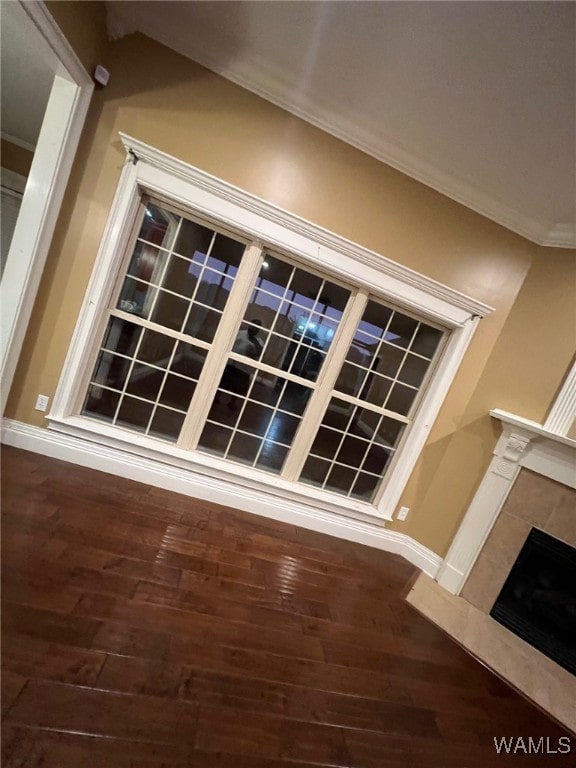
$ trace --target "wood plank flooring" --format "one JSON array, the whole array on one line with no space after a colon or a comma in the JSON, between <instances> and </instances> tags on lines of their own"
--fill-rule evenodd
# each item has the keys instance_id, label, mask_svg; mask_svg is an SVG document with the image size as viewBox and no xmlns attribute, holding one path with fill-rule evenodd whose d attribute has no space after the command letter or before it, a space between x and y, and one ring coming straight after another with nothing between
<instances>
[{"instance_id":1,"label":"wood plank flooring","mask_svg":"<svg viewBox=\"0 0 576 768\"><path fill-rule=\"evenodd\" d=\"M328 766L359 768L476 768L482 766L572 764L576 743L573 739L572 755L553 754L553 763L533 755L496 755L493 737L548 737L551 748L565 732L495 677L402 600L416 571L402 558L284 524L4 446L2 456L3 601L2 694L4 768L274 768Z\"/></svg>"}]
</instances>

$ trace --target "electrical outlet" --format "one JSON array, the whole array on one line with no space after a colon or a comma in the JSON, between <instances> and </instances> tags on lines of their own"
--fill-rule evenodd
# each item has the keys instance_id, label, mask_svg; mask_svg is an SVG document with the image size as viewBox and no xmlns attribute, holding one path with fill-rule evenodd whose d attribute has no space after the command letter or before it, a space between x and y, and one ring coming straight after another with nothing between
<instances>
[{"instance_id":1,"label":"electrical outlet","mask_svg":"<svg viewBox=\"0 0 576 768\"><path fill-rule=\"evenodd\" d=\"M398 511L397 516L397 520L401 520L401 521L405 520L409 512L409 508L407 507L401 507Z\"/></svg>"},{"instance_id":2,"label":"electrical outlet","mask_svg":"<svg viewBox=\"0 0 576 768\"><path fill-rule=\"evenodd\" d=\"M38 395L35 408L37 410L45 412L47 410L49 402L50 397L43 395Z\"/></svg>"}]
</instances>

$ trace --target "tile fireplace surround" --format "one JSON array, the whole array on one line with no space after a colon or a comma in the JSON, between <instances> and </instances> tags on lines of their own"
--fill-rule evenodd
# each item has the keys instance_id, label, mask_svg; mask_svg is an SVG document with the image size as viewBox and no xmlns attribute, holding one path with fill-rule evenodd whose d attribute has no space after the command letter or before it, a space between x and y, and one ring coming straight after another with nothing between
<instances>
[{"instance_id":1,"label":"tile fireplace surround","mask_svg":"<svg viewBox=\"0 0 576 768\"><path fill-rule=\"evenodd\" d=\"M576 733L576 678L568 672L490 617L489 613L532 527L538 528L576 548L576 441L549 433L543 426L494 410L491 414L502 421L503 431L490 466L466 515L435 582L423 574L417 580L407 598L408 602L442 628L475 656L571 731Z\"/></svg>"}]
</instances>

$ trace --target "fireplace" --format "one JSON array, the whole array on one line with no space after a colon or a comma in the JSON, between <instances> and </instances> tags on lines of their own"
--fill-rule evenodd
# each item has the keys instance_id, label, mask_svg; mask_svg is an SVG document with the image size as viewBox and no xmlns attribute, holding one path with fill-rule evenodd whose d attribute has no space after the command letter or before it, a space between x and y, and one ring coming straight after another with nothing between
<instances>
[{"instance_id":1,"label":"fireplace","mask_svg":"<svg viewBox=\"0 0 576 768\"><path fill-rule=\"evenodd\" d=\"M493 618L546 655L571 673L576 675L576 549L540 530L532 528L490 613Z\"/></svg>"}]
</instances>

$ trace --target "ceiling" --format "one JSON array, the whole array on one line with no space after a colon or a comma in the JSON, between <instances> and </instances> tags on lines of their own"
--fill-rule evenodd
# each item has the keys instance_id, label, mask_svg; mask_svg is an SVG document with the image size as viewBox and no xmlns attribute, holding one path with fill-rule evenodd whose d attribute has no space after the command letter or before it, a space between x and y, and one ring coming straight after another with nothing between
<instances>
[{"instance_id":1,"label":"ceiling","mask_svg":"<svg viewBox=\"0 0 576 768\"><path fill-rule=\"evenodd\" d=\"M450 197L542 245L576 246L576 4L572 2L330 2L164 2L107 2L109 34L113 39L138 30Z\"/></svg>"},{"instance_id":2,"label":"ceiling","mask_svg":"<svg viewBox=\"0 0 576 768\"><path fill-rule=\"evenodd\" d=\"M122 2L107 2L109 33L112 39L138 30L480 213L540 244L576 247L576 2L361 2L282 2ZM31 148L35 145L57 63L41 48L19 3L1 0L2 133Z\"/></svg>"},{"instance_id":3,"label":"ceiling","mask_svg":"<svg viewBox=\"0 0 576 768\"><path fill-rule=\"evenodd\" d=\"M3 0L0 4L1 98L1 122L2 136L28 149L33 150L37 141L55 74L58 68L58 61L28 17L21 7L19 3Z\"/></svg>"}]
</instances>

